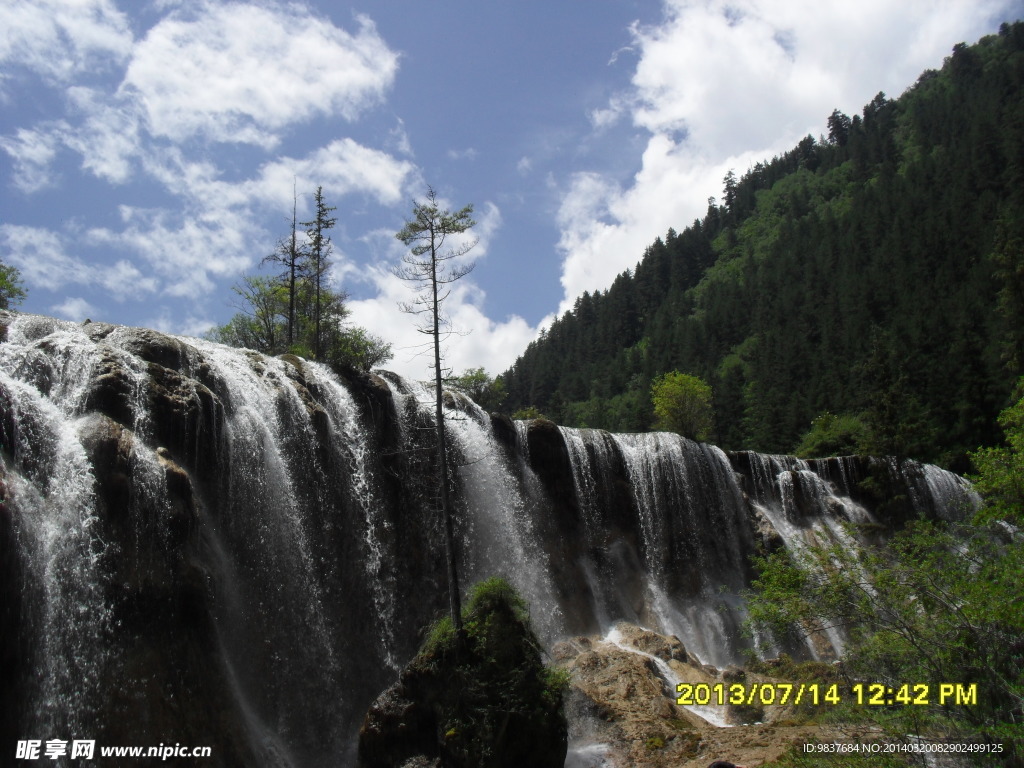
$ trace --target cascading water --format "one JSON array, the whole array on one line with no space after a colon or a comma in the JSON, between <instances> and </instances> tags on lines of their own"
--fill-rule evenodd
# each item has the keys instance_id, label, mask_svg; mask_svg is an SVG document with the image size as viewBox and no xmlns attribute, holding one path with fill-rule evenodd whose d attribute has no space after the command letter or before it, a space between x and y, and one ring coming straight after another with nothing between
<instances>
[{"instance_id":1,"label":"cascading water","mask_svg":"<svg viewBox=\"0 0 1024 768\"><path fill-rule=\"evenodd\" d=\"M497 574L507 578L526 599L531 608L531 616L541 637L550 643L564 631L553 585L541 550L535 546L538 537L534 528L538 521L533 517L528 501L530 494L511 465L508 457L493 435L488 415L466 397L448 394L443 408L446 429L454 456L453 469L459 494L461 540L459 544L464 579L468 585ZM420 419L432 423L434 418L434 393L422 384L405 381L391 376L396 405L401 409L408 405L404 397L415 396Z\"/></svg>"},{"instance_id":2,"label":"cascading water","mask_svg":"<svg viewBox=\"0 0 1024 768\"><path fill-rule=\"evenodd\" d=\"M747 557L753 549L743 499L725 455L720 450L665 433L611 436L600 432L562 428L581 510L589 538L607 527L600 500L607 495L600 490L601 479L615 474L611 462L621 461L630 487L637 552L627 557L609 557L593 545L590 552L602 561L602 599L596 614L605 632L612 622L623 618L650 624L681 637L694 654L708 663L724 664L737 660L736 631L744 616L738 594L747 582ZM634 557L642 563L642 601L634 616L622 608L637 597L608 600Z\"/></svg>"},{"instance_id":3,"label":"cascading water","mask_svg":"<svg viewBox=\"0 0 1024 768\"><path fill-rule=\"evenodd\" d=\"M392 567L400 554L393 549L393 523L384 515L381 501L374 490L376 486L368 448L368 436L358 416L358 409L351 394L330 370L317 364L306 363L306 371L308 379L331 395L324 400L330 426L331 446L336 450L338 463L348 469L350 491L363 516L366 557L364 564L380 628L379 639L388 666L397 671L401 666L394 652L397 644L396 623L399 607L397 603L396 575Z\"/></svg>"},{"instance_id":4,"label":"cascading water","mask_svg":"<svg viewBox=\"0 0 1024 768\"><path fill-rule=\"evenodd\" d=\"M391 374L340 377L322 366L147 331L0 313L0 565L5 598L1 639L3 739L98 738L110 743L211 743L216 765L299 766L352 763L353 736L366 708L416 650L422 628L444 611L446 581L431 473L433 393ZM445 407L464 586L489 575L506 575L524 595L545 643L573 634L607 634L620 619L679 636L694 658L721 666L738 660L750 557L762 542L798 551L812 540L856 546L846 525L873 521L871 504L856 495L867 466L903 483L917 510L952 518L974 503L964 482L938 468L854 458L805 462L789 457L731 454L669 434L619 435L490 417L460 395L448 395Z\"/></svg>"},{"instance_id":5,"label":"cascading water","mask_svg":"<svg viewBox=\"0 0 1024 768\"><path fill-rule=\"evenodd\" d=\"M110 627L110 608L105 595L106 583L98 562L107 555L107 545L100 536L95 515L92 471L72 420L36 390L0 371L0 400L7 417L3 431L3 452L0 456L0 476L5 477L4 505L9 503L16 555L23 565L21 602L25 606L21 616L25 633L36 639L32 662L36 670L28 687L25 727L38 731L81 732L91 725L87 717L100 693L100 679L106 658L103 650ZM3 355L3 368L11 361Z\"/></svg>"},{"instance_id":6,"label":"cascading water","mask_svg":"<svg viewBox=\"0 0 1024 768\"><path fill-rule=\"evenodd\" d=\"M297 691L290 681L299 679L340 681L338 631L326 609L324 587L333 564L315 552L316 520L309 512L322 507L322 498L329 487L324 468L315 452L316 438L310 415L288 377L288 363L275 359L255 358L247 353L196 340L194 344L215 376L224 382L226 399L231 405L224 426L225 449L230 457L223 489L226 508L217 526L210 531L232 556L231 590L242 598L221 616L220 626L245 627L243 632L224 630L221 635L249 697L262 697L274 729L286 733L308 729L309 715L295 705L310 693ZM323 702L340 720L339 703L324 695Z\"/></svg>"},{"instance_id":7,"label":"cascading water","mask_svg":"<svg viewBox=\"0 0 1024 768\"><path fill-rule=\"evenodd\" d=\"M200 694L212 708L235 702L205 726L207 732L234 722L237 753L266 765L306 764L318 755L344 754L369 697L408 652L409 640L399 641L388 517L378 498L361 417L351 395L331 373L315 365L287 362L204 342L94 324L88 328L24 315L11 321L0 349L3 424L2 477L4 492L3 549L18 561L19 642L13 643L18 691L31 701L31 712L9 726L26 738L88 738L90 725L105 731L85 713L118 710L125 701L160 695L162 714L146 713L137 725L156 742L189 736L177 698ZM181 651L206 657L198 669L171 673ZM376 673L365 675L352 661L353 646ZM160 673L138 669L159 660ZM203 397L216 404L204 411Z\"/></svg>"}]
</instances>

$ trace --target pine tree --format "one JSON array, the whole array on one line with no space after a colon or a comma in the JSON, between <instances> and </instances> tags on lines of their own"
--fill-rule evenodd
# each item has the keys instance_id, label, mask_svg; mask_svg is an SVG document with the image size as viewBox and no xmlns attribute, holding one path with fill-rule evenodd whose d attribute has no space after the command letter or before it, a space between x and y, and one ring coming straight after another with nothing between
<instances>
[{"instance_id":1,"label":"pine tree","mask_svg":"<svg viewBox=\"0 0 1024 768\"><path fill-rule=\"evenodd\" d=\"M295 343L297 279L301 278L303 260L307 259L307 254L299 245L297 241L296 213L297 199L293 179L293 211L291 226L290 238L280 241L274 253L264 257L261 263L269 261L281 264L285 267L285 272L282 277L287 280L288 303L287 338L287 346L289 350Z\"/></svg>"},{"instance_id":2,"label":"pine tree","mask_svg":"<svg viewBox=\"0 0 1024 768\"><path fill-rule=\"evenodd\" d=\"M417 330L432 337L435 393L437 475L438 493L445 530L445 540L449 587L449 598L452 621L457 633L462 634L461 600L454 537L454 526L450 494L444 423L442 385L444 374L441 344L442 334L450 333L450 326L442 313L443 303L451 291L446 287L470 273L474 265L458 261L476 245L475 241L450 243L448 238L457 238L476 224L471 216L473 208L469 205L454 213L439 209L434 189L428 188L427 202L414 204L413 216L395 236L411 250L394 274L412 285L419 292L413 302L400 305L404 312L427 317Z\"/></svg>"},{"instance_id":3,"label":"pine tree","mask_svg":"<svg viewBox=\"0 0 1024 768\"><path fill-rule=\"evenodd\" d=\"M325 304L325 289L324 280L330 266L330 255L332 251L332 243L327 232L335 226L337 219L329 215L336 207L327 206L323 197L323 187L319 185L314 196L316 208L315 219L301 224L306 227L309 241L305 272L305 276L310 280L314 294L313 298L314 334L313 357L318 360L322 358L323 353L322 342L323 337L322 326Z\"/></svg>"}]
</instances>

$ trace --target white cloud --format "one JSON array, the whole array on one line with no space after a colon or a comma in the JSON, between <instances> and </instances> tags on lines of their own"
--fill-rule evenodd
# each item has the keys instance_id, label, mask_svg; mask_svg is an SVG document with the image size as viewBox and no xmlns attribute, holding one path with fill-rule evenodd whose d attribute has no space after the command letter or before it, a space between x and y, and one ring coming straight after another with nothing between
<instances>
[{"instance_id":1,"label":"white cloud","mask_svg":"<svg viewBox=\"0 0 1024 768\"><path fill-rule=\"evenodd\" d=\"M305 122L317 116L339 115L349 120L380 100L397 72L398 55L388 48L367 16L357 16L358 30L354 35L310 14L304 6L203 3L191 20L177 12L155 25L136 48L121 90L136 94L144 109L149 132L178 142L196 136L216 141L254 144L268 148L277 144L279 131L292 124Z\"/></svg>"},{"instance_id":2,"label":"white cloud","mask_svg":"<svg viewBox=\"0 0 1024 768\"><path fill-rule=\"evenodd\" d=\"M395 127L389 132L386 146L396 153L410 157L414 155L408 134L405 127L404 121L398 119Z\"/></svg>"},{"instance_id":3,"label":"white cloud","mask_svg":"<svg viewBox=\"0 0 1024 768\"><path fill-rule=\"evenodd\" d=\"M140 270L127 260L122 260L112 265L86 262L67 253L64 240L59 234L49 230L34 227L4 224L0 226L0 246L3 250L4 260L17 267L29 287L56 291L68 285L85 286L100 286L106 289L115 300L120 301L130 298L136 299L157 289L156 280L145 277Z\"/></svg>"},{"instance_id":4,"label":"white cloud","mask_svg":"<svg viewBox=\"0 0 1024 768\"><path fill-rule=\"evenodd\" d=\"M707 197L721 195L723 175L731 168L740 174L755 163L794 146L803 135L824 133L826 118L835 107L854 114L880 90L897 97L925 68L938 67L957 41L972 42L990 30L993 20L1012 4L1007 0L948 0L939 4L926 0L867 0L856 4L810 0L665 0L665 19L658 25L634 28L634 47L639 56L629 92L614 95L607 108L594 111L590 117L597 132L626 115L649 134L639 173L624 181L590 173L575 174L564 191L558 219L562 231L559 247L563 255L564 311L585 290L605 289L619 272L636 264L648 244L670 227L683 228L706 210Z\"/></svg>"},{"instance_id":5,"label":"white cloud","mask_svg":"<svg viewBox=\"0 0 1024 768\"><path fill-rule=\"evenodd\" d=\"M367 194L384 206L401 202L410 177L415 175L416 168L412 163L360 144L349 138L343 137L300 158L280 157L263 164L252 178L236 181L223 181L219 168L208 160L191 160L176 148L151 153L143 162L147 173L162 183L168 191L188 202L198 210L206 212L264 206L283 212L292 210L293 185L298 191L300 213L308 204L309 193L318 186L323 186L329 204L346 194Z\"/></svg>"},{"instance_id":6,"label":"white cloud","mask_svg":"<svg viewBox=\"0 0 1024 768\"><path fill-rule=\"evenodd\" d=\"M351 311L351 321L392 342L395 358L383 366L412 379L430 378L432 362L431 337L416 330L427 317L403 313L398 305L412 303L419 292L416 286L398 278L387 265L398 265L406 250L390 231L378 230L363 238L368 248L379 256L376 264L363 270L362 279L371 283L376 295L371 298L350 301L346 304ZM522 318L514 315L500 322L489 318L485 312L486 294L474 281L472 272L453 284L442 308L453 332L443 339L445 366L459 373L469 368L482 366L494 375L507 369L530 341L534 339L537 331ZM452 239L446 244L458 249L476 239L477 244L457 265L478 261L484 258L502 223L500 209L490 201L473 213L477 223L470 232ZM442 210L454 207L448 200L438 197L437 204Z\"/></svg>"},{"instance_id":7,"label":"white cloud","mask_svg":"<svg viewBox=\"0 0 1024 768\"><path fill-rule=\"evenodd\" d=\"M485 297L483 291L468 278L454 284L444 307L454 332L443 339L444 365L457 374L469 368L482 367L494 375L507 369L536 334L535 330L520 316L511 316L500 322L487 317L482 308ZM375 282L378 294L374 298L348 302L352 323L366 328L392 342L394 358L383 366L413 380L432 378L432 338L416 330L422 318L401 312L398 304L410 302L414 297L413 289L386 269L374 267L367 274Z\"/></svg>"},{"instance_id":8,"label":"white cloud","mask_svg":"<svg viewBox=\"0 0 1024 768\"><path fill-rule=\"evenodd\" d=\"M19 128L13 136L0 136L0 145L15 161L14 186L28 194L53 185L55 181L51 166L61 148L66 147L81 155L83 168L95 176L113 183L123 183L131 177L133 159L141 154L142 144L138 118L131 103L116 99L109 101L101 91L80 86L71 86L65 92L76 122L67 119L43 122L30 129Z\"/></svg>"},{"instance_id":9,"label":"white cloud","mask_svg":"<svg viewBox=\"0 0 1024 768\"><path fill-rule=\"evenodd\" d=\"M0 148L7 152L14 160L14 172L13 183L20 191L30 194L53 185L54 179L49 167L56 155L58 147L61 142L59 127L49 126L35 130L19 129L14 137L0 137Z\"/></svg>"},{"instance_id":10,"label":"white cloud","mask_svg":"<svg viewBox=\"0 0 1024 768\"><path fill-rule=\"evenodd\" d=\"M98 315L98 310L86 300L78 297L68 297L63 302L50 306L50 311L54 312L57 316L72 321L80 322Z\"/></svg>"},{"instance_id":11,"label":"white cloud","mask_svg":"<svg viewBox=\"0 0 1024 768\"><path fill-rule=\"evenodd\" d=\"M132 35L125 17L110 0L5 0L0 6L0 66L7 76L0 74L0 85L15 67L25 67L52 83L63 82L82 72L94 72L108 64L122 61L128 56L132 43Z\"/></svg>"},{"instance_id":12,"label":"white cloud","mask_svg":"<svg viewBox=\"0 0 1024 768\"><path fill-rule=\"evenodd\" d=\"M196 298L214 289L214 278L238 275L253 264L261 254L254 252L251 221L244 216L223 210L210 214L186 216L161 210L122 208L126 226L121 232L103 228L92 229L87 234L88 243L95 246L115 247L140 256L160 280L161 292L171 296Z\"/></svg>"},{"instance_id":13,"label":"white cloud","mask_svg":"<svg viewBox=\"0 0 1024 768\"><path fill-rule=\"evenodd\" d=\"M469 147L461 150L451 149L448 150L447 155L451 160L467 160L472 161L476 159L479 154L478 150L473 147Z\"/></svg>"},{"instance_id":14,"label":"white cloud","mask_svg":"<svg viewBox=\"0 0 1024 768\"><path fill-rule=\"evenodd\" d=\"M404 160L399 160L384 152L363 146L348 138L334 141L297 162L285 157L264 168L258 185L268 184L289 174L296 175L310 188L317 184L323 185L326 192L338 196L353 193L364 193L372 196L383 205L391 205L401 202L405 194L405 187L408 179L415 171L413 164Z\"/></svg>"},{"instance_id":15,"label":"white cloud","mask_svg":"<svg viewBox=\"0 0 1024 768\"><path fill-rule=\"evenodd\" d=\"M91 269L84 263L67 255L60 237L49 230L26 226L5 224L0 226L0 238L5 256L4 260L18 268L29 287L39 287L55 291L68 283L89 283L92 278Z\"/></svg>"},{"instance_id":16,"label":"white cloud","mask_svg":"<svg viewBox=\"0 0 1024 768\"><path fill-rule=\"evenodd\" d=\"M113 183L124 183L132 174L132 160L142 152L142 140L138 107L132 101L116 96L112 98L98 90L79 86L70 88L67 93L69 101L84 119L74 129L66 128L63 136L64 144L82 155L82 167L98 177Z\"/></svg>"}]
</instances>

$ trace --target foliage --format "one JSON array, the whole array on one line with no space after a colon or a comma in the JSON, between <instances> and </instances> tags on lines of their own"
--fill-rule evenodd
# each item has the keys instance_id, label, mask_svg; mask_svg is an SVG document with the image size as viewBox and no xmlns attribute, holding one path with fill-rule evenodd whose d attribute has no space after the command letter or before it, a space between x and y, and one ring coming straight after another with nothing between
<instances>
[{"instance_id":1,"label":"foliage","mask_svg":"<svg viewBox=\"0 0 1024 768\"><path fill-rule=\"evenodd\" d=\"M655 417L655 429L670 431L698 441L709 440L713 426L712 391L710 386L698 377L674 371L657 377L652 384L651 395Z\"/></svg>"},{"instance_id":2,"label":"foliage","mask_svg":"<svg viewBox=\"0 0 1024 768\"><path fill-rule=\"evenodd\" d=\"M851 455L864 452L864 447L868 439L867 428L858 416L848 414L836 415L826 411L813 419L810 428L794 451L795 455L802 458L810 458Z\"/></svg>"},{"instance_id":3,"label":"foliage","mask_svg":"<svg viewBox=\"0 0 1024 768\"><path fill-rule=\"evenodd\" d=\"M343 326L335 333L329 334L326 359L330 363L336 366L350 366L367 372L392 358L391 344L359 326Z\"/></svg>"},{"instance_id":4,"label":"foliage","mask_svg":"<svg viewBox=\"0 0 1024 768\"><path fill-rule=\"evenodd\" d=\"M469 397L478 405L486 411L494 412L499 409L506 396L504 384L500 378L493 378L480 366L479 368L468 369L461 375L448 380L448 385Z\"/></svg>"},{"instance_id":5,"label":"foliage","mask_svg":"<svg viewBox=\"0 0 1024 768\"><path fill-rule=\"evenodd\" d=\"M834 626L849 637L843 661L854 679L899 688L905 684L931 686L931 706L861 707L862 713L873 715L893 736L914 733L1003 744L1003 755L987 755L988 764L1011 764L1024 758L1024 613L1019 609L1020 586L1024 581L1024 540L1016 526L1022 520L1021 471L1024 461L1024 398L1000 416L1006 432L1006 447L981 450L973 456L979 467L978 488L984 492L987 505L966 524L915 521L881 550L857 552L839 547L808 547L795 559L784 551L761 559L751 607L751 620L779 635L789 632L809 634ZM976 704L939 703L939 684L976 685Z\"/></svg>"},{"instance_id":6,"label":"foliage","mask_svg":"<svg viewBox=\"0 0 1024 768\"><path fill-rule=\"evenodd\" d=\"M313 315L313 286L302 277L297 280L296 316L292 344L287 343L289 301L287 287L281 280L264 276L247 276L234 289L240 300L238 306L240 310L224 325L213 329L208 335L211 340L233 346L247 348L271 355L290 353L320 361L337 368L353 367L362 370L367 370L391 358L391 345L362 328L344 324L348 313L344 305L344 295L323 287L321 291L321 350L318 358L315 353L315 325Z\"/></svg>"},{"instance_id":7,"label":"foliage","mask_svg":"<svg viewBox=\"0 0 1024 768\"><path fill-rule=\"evenodd\" d=\"M868 427L872 450L940 462L964 472L967 452L998 440L994 417L1007 405L1024 357L1024 25L1018 21L973 46L958 46L940 71L926 73L897 100L879 94L853 117L834 111L827 119L828 139L804 138L791 150L726 179L725 204L710 203L705 215L681 231L670 230L647 248L634 268L619 275L607 290L583 294L504 373L510 411L532 405L562 423L610 428L630 419L632 429L651 428L651 412L611 406L617 396L648 389L655 377L677 369L700 377L713 387L717 438L726 448L786 452L798 444L813 419L823 413L858 414Z\"/></svg>"},{"instance_id":8,"label":"foliage","mask_svg":"<svg viewBox=\"0 0 1024 768\"><path fill-rule=\"evenodd\" d=\"M313 220L301 223L307 228L306 232L309 243L303 268L303 277L310 283L312 299L313 337L313 358L321 359L324 348L324 323L330 321L332 312L331 302L344 296L332 293L325 285L326 276L331 266L330 255L332 251L332 243L327 232L335 226L337 219L329 214L337 209L327 205L323 197L323 189L320 185L314 195L316 213Z\"/></svg>"},{"instance_id":9,"label":"foliage","mask_svg":"<svg viewBox=\"0 0 1024 768\"><path fill-rule=\"evenodd\" d=\"M978 450L970 456L977 469L977 474L971 478L977 491L986 499L985 519L1003 520L1019 527L1024 526L1024 378L1017 385L1021 397L1016 404L1002 412L999 422L1004 431L1006 438L1004 445Z\"/></svg>"},{"instance_id":10,"label":"foliage","mask_svg":"<svg viewBox=\"0 0 1024 768\"><path fill-rule=\"evenodd\" d=\"M753 620L779 633L789 630L804 633L823 631L824 625L842 629L850 637L843 660L854 680L883 684L897 691L903 685L929 684L932 698L929 707L908 706L877 710L861 708L861 713L875 715L894 737L912 733L1004 743L1010 754L1024 750L1024 729L1020 723L1024 685L1024 619L1015 604L1024 570L1024 543L1001 541L987 528L948 529L920 522L898 536L885 552L855 554L838 547L809 549L798 565L779 553L761 561L761 576L754 585L760 592L750 612ZM977 704L965 706L937 701L940 684L976 684Z\"/></svg>"},{"instance_id":11,"label":"foliage","mask_svg":"<svg viewBox=\"0 0 1024 768\"><path fill-rule=\"evenodd\" d=\"M461 643L449 616L442 617L432 628L414 665L425 668L437 682L437 709L438 731L445 735L444 751L459 765L517 765L517 751L529 753L532 735L560 730L564 739L566 726L561 704L569 680L565 670L547 669L543 664L540 644L530 627L528 606L508 581L494 576L472 587L461 616L465 634Z\"/></svg>"},{"instance_id":12,"label":"foliage","mask_svg":"<svg viewBox=\"0 0 1024 768\"><path fill-rule=\"evenodd\" d=\"M391 345L362 328L345 324L349 312L345 305L346 294L331 288L324 277L331 243L324 233L328 222L334 222L320 209L335 210L324 205L321 188L317 192L318 216L313 225L321 227L319 261L315 260L316 249L300 248L296 243L294 215L291 238L279 244L276 253L264 260L285 265L284 273L276 276L250 275L233 287L239 311L224 325L213 329L207 336L212 340L232 346L247 348L271 355L289 353L323 362L337 369L352 368L367 371L391 358Z\"/></svg>"},{"instance_id":13,"label":"foliage","mask_svg":"<svg viewBox=\"0 0 1024 768\"><path fill-rule=\"evenodd\" d=\"M512 419L521 420L546 419L548 418L543 414L534 406L528 406L515 411L511 416Z\"/></svg>"},{"instance_id":14,"label":"foliage","mask_svg":"<svg viewBox=\"0 0 1024 768\"><path fill-rule=\"evenodd\" d=\"M19 271L13 266L6 265L0 262L0 309L10 309L22 302L26 295Z\"/></svg>"}]
</instances>

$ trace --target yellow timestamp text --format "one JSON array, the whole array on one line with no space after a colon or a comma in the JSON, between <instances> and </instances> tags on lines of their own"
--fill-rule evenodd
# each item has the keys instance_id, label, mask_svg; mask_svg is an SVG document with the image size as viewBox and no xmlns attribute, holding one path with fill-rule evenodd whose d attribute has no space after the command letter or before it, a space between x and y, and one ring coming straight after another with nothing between
<instances>
[{"instance_id":1,"label":"yellow timestamp text","mask_svg":"<svg viewBox=\"0 0 1024 768\"><path fill-rule=\"evenodd\" d=\"M850 686L841 686L837 684L753 682L749 683L679 683L676 687L677 696L676 703L681 706L734 705L837 705L843 702L866 706L928 705L932 704L969 706L977 704L977 684L943 683L938 684L912 683L889 685L878 683L857 683Z\"/></svg>"}]
</instances>

